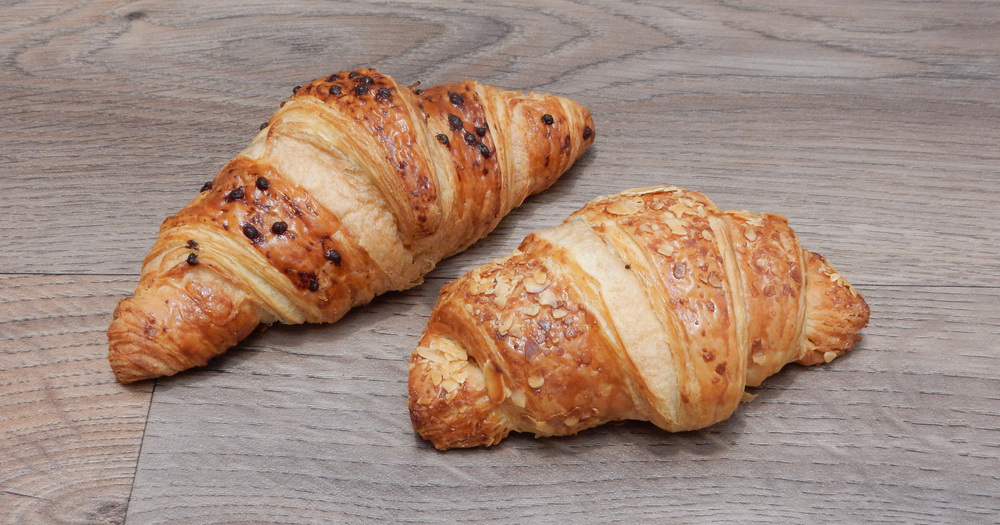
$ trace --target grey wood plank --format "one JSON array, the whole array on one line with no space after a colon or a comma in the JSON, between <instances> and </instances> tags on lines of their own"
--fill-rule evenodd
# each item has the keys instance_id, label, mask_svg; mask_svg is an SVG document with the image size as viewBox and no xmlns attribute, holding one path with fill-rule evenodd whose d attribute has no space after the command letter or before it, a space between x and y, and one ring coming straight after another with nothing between
<instances>
[{"instance_id":1,"label":"grey wood plank","mask_svg":"<svg viewBox=\"0 0 1000 525\"><path fill-rule=\"evenodd\" d=\"M407 418L405 373L408 354L423 327L441 279L414 291L386 296L335 325L309 328L276 327L199 371L157 382L127 523L296 523L372 521L426 523L539 521L572 523L732 521L761 523L870 522L944 523L990 521L1000 513L1000 382L992 365L998 354L1000 289L945 287L861 287L876 314L859 349L832 364L809 369L791 365L755 391L761 395L727 421L701 431L669 435L644 422L602 427L573 437L542 439L516 435L493 449L438 452L415 436Z\"/></svg>"},{"instance_id":2,"label":"grey wood plank","mask_svg":"<svg viewBox=\"0 0 1000 525\"><path fill-rule=\"evenodd\" d=\"M0 523L90 524L123 522L134 475L152 389L150 384L122 387L115 380L106 362L107 346L105 332L116 297L130 286L129 277L23 276L0 276Z\"/></svg>"},{"instance_id":3,"label":"grey wood plank","mask_svg":"<svg viewBox=\"0 0 1000 525\"><path fill-rule=\"evenodd\" d=\"M958 2L936 5L889 2L874 7L847 2L724 2L624 3L580 2L461 4L437 2L378 4L355 2L244 5L97 1L59 8L29 3L2 8L9 28L0 35L0 55L11 66L0 72L0 97L5 191L17 204L4 213L0 234L11 241L0 255L0 272L135 274L163 219L184 205L216 170L240 150L292 86L332 70L372 64L402 79L434 83L470 77L512 88L547 90L571 96L593 109L598 125L597 147L558 185L517 212L480 251L462 256L450 268L467 268L517 242L524 234L556 222L591 197L645 184L670 183L704 191L723 205L787 214L816 251L834 255L858 283L997 285L999 272L996 198L1000 109L994 92L1000 66L992 24L1000 20L1000 7L992 3Z\"/></svg>"}]
</instances>

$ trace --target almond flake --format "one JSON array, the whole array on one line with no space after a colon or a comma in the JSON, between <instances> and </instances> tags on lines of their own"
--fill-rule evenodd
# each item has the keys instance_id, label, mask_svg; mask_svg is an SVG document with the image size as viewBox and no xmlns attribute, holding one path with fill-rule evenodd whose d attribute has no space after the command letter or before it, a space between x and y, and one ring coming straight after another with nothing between
<instances>
[{"instance_id":1,"label":"almond flake","mask_svg":"<svg viewBox=\"0 0 1000 525\"><path fill-rule=\"evenodd\" d=\"M547 288L541 292L538 297L538 303L542 305L553 307L557 305L557 299L555 294L551 288Z\"/></svg>"},{"instance_id":2,"label":"almond flake","mask_svg":"<svg viewBox=\"0 0 1000 525\"><path fill-rule=\"evenodd\" d=\"M711 232L712 231L705 229L707 230L702 230L702 237L706 240L711 242L714 241L714 237Z\"/></svg>"},{"instance_id":3,"label":"almond flake","mask_svg":"<svg viewBox=\"0 0 1000 525\"><path fill-rule=\"evenodd\" d=\"M660 254L666 256L671 256L674 252L674 246L671 244L664 243L657 247L656 251Z\"/></svg>"},{"instance_id":4,"label":"almond flake","mask_svg":"<svg viewBox=\"0 0 1000 525\"><path fill-rule=\"evenodd\" d=\"M576 426L579 422L579 419L576 417L571 417L573 416L566 418L564 421L564 425L568 427L572 427Z\"/></svg>"},{"instance_id":5,"label":"almond flake","mask_svg":"<svg viewBox=\"0 0 1000 525\"><path fill-rule=\"evenodd\" d=\"M510 394L510 398L513 404L521 408L524 408L526 404L526 397L523 391L519 390L515 390Z\"/></svg>"},{"instance_id":6,"label":"almond flake","mask_svg":"<svg viewBox=\"0 0 1000 525\"><path fill-rule=\"evenodd\" d=\"M744 237L749 241L754 241L757 239L757 235L755 231L751 228L747 228L744 232Z\"/></svg>"},{"instance_id":7,"label":"almond flake","mask_svg":"<svg viewBox=\"0 0 1000 525\"><path fill-rule=\"evenodd\" d=\"M831 351L828 351L823 354L824 362L829 363L831 362L838 357L836 353Z\"/></svg>"},{"instance_id":8,"label":"almond flake","mask_svg":"<svg viewBox=\"0 0 1000 525\"><path fill-rule=\"evenodd\" d=\"M531 388L535 389L539 388L544 385L545 381L543 376L537 375L532 375L528 380L528 384Z\"/></svg>"},{"instance_id":9,"label":"almond flake","mask_svg":"<svg viewBox=\"0 0 1000 525\"><path fill-rule=\"evenodd\" d=\"M666 222L672 233L679 235L686 235L687 231L680 221L675 218L668 218Z\"/></svg>"},{"instance_id":10,"label":"almond flake","mask_svg":"<svg viewBox=\"0 0 1000 525\"><path fill-rule=\"evenodd\" d=\"M552 311L552 317L555 319L560 319L564 317L568 314L568 311L562 308L558 308Z\"/></svg>"},{"instance_id":11,"label":"almond flake","mask_svg":"<svg viewBox=\"0 0 1000 525\"><path fill-rule=\"evenodd\" d=\"M627 199L621 199L616 201L606 207L606 211L614 215L630 215L635 213L642 208L642 204L638 203L635 201Z\"/></svg>"},{"instance_id":12,"label":"almond flake","mask_svg":"<svg viewBox=\"0 0 1000 525\"><path fill-rule=\"evenodd\" d=\"M528 316L535 316L540 312L540 308L538 304L533 303L528 305L521 308L521 312Z\"/></svg>"}]
</instances>

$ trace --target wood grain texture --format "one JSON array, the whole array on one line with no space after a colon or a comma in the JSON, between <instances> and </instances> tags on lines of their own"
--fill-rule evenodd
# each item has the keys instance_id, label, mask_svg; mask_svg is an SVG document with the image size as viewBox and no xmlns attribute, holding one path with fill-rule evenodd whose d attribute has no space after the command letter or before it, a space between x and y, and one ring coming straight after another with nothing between
<instances>
[{"instance_id":1,"label":"wood grain texture","mask_svg":"<svg viewBox=\"0 0 1000 525\"><path fill-rule=\"evenodd\" d=\"M119 386L107 365L105 330L118 295L129 289L131 279L118 277L24 276L0 276L0 510L0 523L123 523L153 386L149 384L126 388Z\"/></svg>"},{"instance_id":2,"label":"wood grain texture","mask_svg":"<svg viewBox=\"0 0 1000 525\"><path fill-rule=\"evenodd\" d=\"M1000 281L1000 149L1000 4L990 2L727 0L542 1L232 2L84 0L77 2L22 1L0 4L0 177L8 203L0 217L0 433L0 521L15 523L121 522L134 523L289 523L390 521L641 522L995 522L1000 512L1000 399L998 388ZM869 298L874 318L861 348L830 366L783 371L731 420L703 431L669 436L644 423L602 428L566 439L513 438L494 450L438 453L413 435L406 413L405 365L440 288L448 280L514 247L526 233L554 224L595 196L653 184L676 184L703 192L720 206L786 214L806 248L823 254ZM180 208L245 144L294 87L328 72L372 65L401 80L432 84L471 78L505 88L554 92L590 107L598 127L596 145L559 183L516 210L485 240L441 264L422 287L378 299L333 326L275 327L200 371L160 381L131 389L116 386L103 363L103 332L116 299L129 293L161 221Z\"/></svg>"}]
</instances>

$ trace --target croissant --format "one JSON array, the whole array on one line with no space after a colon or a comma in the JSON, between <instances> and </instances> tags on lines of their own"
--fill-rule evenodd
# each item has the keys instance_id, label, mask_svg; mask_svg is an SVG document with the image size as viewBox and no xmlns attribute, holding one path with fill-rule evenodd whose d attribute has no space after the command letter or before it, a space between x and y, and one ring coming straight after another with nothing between
<instances>
[{"instance_id":1,"label":"croissant","mask_svg":"<svg viewBox=\"0 0 1000 525\"><path fill-rule=\"evenodd\" d=\"M135 296L120 301L108 330L110 365L122 383L171 374L204 364L251 333L261 323L335 322L352 308L384 292L415 286L441 259L461 251L491 231L505 215L529 196L548 188L594 142L594 124L587 109L562 97L506 91L468 80L421 90L405 86L371 68L337 73L296 88L243 152L229 162L190 204L164 222L152 250L145 258Z\"/></svg>"},{"instance_id":2,"label":"croissant","mask_svg":"<svg viewBox=\"0 0 1000 525\"><path fill-rule=\"evenodd\" d=\"M746 386L755 386L790 362L811 365L830 361L853 348L870 314L864 299L819 255L803 250L784 216L720 210L704 195L672 186L627 191L592 201L561 224L529 235L512 255L480 267L445 286L409 364L409 408L414 429L438 449L495 445L512 431L531 432L538 436L567 435L614 420L647 420L668 431L696 430L730 417L740 403Z\"/></svg>"}]
</instances>

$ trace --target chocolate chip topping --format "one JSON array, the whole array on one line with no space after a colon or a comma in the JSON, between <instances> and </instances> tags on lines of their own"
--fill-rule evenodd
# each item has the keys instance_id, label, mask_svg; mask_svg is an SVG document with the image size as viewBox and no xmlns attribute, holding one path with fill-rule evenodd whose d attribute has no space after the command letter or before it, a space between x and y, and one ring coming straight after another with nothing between
<instances>
[{"instance_id":1,"label":"chocolate chip topping","mask_svg":"<svg viewBox=\"0 0 1000 525\"><path fill-rule=\"evenodd\" d=\"M265 122L260 125L259 130L262 130L266 128L270 124L267 122Z\"/></svg>"},{"instance_id":2,"label":"chocolate chip topping","mask_svg":"<svg viewBox=\"0 0 1000 525\"><path fill-rule=\"evenodd\" d=\"M462 120L457 116L449 113L448 117L449 125L451 129L456 131L462 129L463 125Z\"/></svg>"},{"instance_id":3,"label":"chocolate chip topping","mask_svg":"<svg viewBox=\"0 0 1000 525\"><path fill-rule=\"evenodd\" d=\"M392 96L391 91L387 88L383 87L378 89L376 93L376 98L383 101L391 100Z\"/></svg>"},{"instance_id":4,"label":"chocolate chip topping","mask_svg":"<svg viewBox=\"0 0 1000 525\"><path fill-rule=\"evenodd\" d=\"M212 187L212 181L207 181L209 182L204 183L200 191L202 192L210 190Z\"/></svg>"},{"instance_id":5,"label":"chocolate chip topping","mask_svg":"<svg viewBox=\"0 0 1000 525\"><path fill-rule=\"evenodd\" d=\"M482 137L487 133L488 129L488 124L484 124L483 126L480 126L475 129L475 133L480 137Z\"/></svg>"},{"instance_id":6,"label":"chocolate chip topping","mask_svg":"<svg viewBox=\"0 0 1000 525\"><path fill-rule=\"evenodd\" d=\"M582 135L584 140L586 140L590 138L593 134L593 133L592 129L588 126L584 128L583 133Z\"/></svg>"},{"instance_id":7,"label":"chocolate chip topping","mask_svg":"<svg viewBox=\"0 0 1000 525\"><path fill-rule=\"evenodd\" d=\"M488 158L491 156L491 151L489 147L484 144L480 144L479 146L479 150L483 157Z\"/></svg>"},{"instance_id":8,"label":"chocolate chip topping","mask_svg":"<svg viewBox=\"0 0 1000 525\"><path fill-rule=\"evenodd\" d=\"M319 288L319 282L315 279L311 279L308 284L309 290L314 292L318 290Z\"/></svg>"},{"instance_id":9,"label":"chocolate chip topping","mask_svg":"<svg viewBox=\"0 0 1000 525\"><path fill-rule=\"evenodd\" d=\"M250 224L245 224L242 229L243 232L246 237L252 240L256 240L260 237L260 233L257 228Z\"/></svg>"},{"instance_id":10,"label":"chocolate chip topping","mask_svg":"<svg viewBox=\"0 0 1000 525\"><path fill-rule=\"evenodd\" d=\"M303 86L294 86L292 90L293 94L297 94L297 93L301 88Z\"/></svg>"},{"instance_id":11,"label":"chocolate chip topping","mask_svg":"<svg viewBox=\"0 0 1000 525\"><path fill-rule=\"evenodd\" d=\"M473 133L469 132L465 132L464 137L465 142L470 145L474 145L477 143L477 139L475 135Z\"/></svg>"},{"instance_id":12,"label":"chocolate chip topping","mask_svg":"<svg viewBox=\"0 0 1000 525\"><path fill-rule=\"evenodd\" d=\"M367 93L369 88L368 89L368 85L364 84L359 84L354 89L355 93L359 96L361 96Z\"/></svg>"},{"instance_id":13,"label":"chocolate chip topping","mask_svg":"<svg viewBox=\"0 0 1000 525\"><path fill-rule=\"evenodd\" d=\"M225 201L229 202L242 199L243 199L244 195L244 189L241 187L233 190L227 194Z\"/></svg>"},{"instance_id":14,"label":"chocolate chip topping","mask_svg":"<svg viewBox=\"0 0 1000 525\"><path fill-rule=\"evenodd\" d=\"M450 143L448 138L447 135L443 134L438 134L437 136L436 134L436 139L442 144L448 147Z\"/></svg>"},{"instance_id":15,"label":"chocolate chip topping","mask_svg":"<svg viewBox=\"0 0 1000 525\"><path fill-rule=\"evenodd\" d=\"M272 224L271 229L272 233L279 235L284 234L287 230L287 224L283 221L279 221Z\"/></svg>"},{"instance_id":16,"label":"chocolate chip topping","mask_svg":"<svg viewBox=\"0 0 1000 525\"><path fill-rule=\"evenodd\" d=\"M199 256L195 253L190 253L187 258L187 263L192 266L195 266L199 264L198 257Z\"/></svg>"},{"instance_id":17,"label":"chocolate chip topping","mask_svg":"<svg viewBox=\"0 0 1000 525\"><path fill-rule=\"evenodd\" d=\"M341 256L339 252L332 248L325 252L325 258L333 262L336 266L340 266L341 262Z\"/></svg>"},{"instance_id":18,"label":"chocolate chip topping","mask_svg":"<svg viewBox=\"0 0 1000 525\"><path fill-rule=\"evenodd\" d=\"M352 71L348 73L348 77L349 79L353 79L361 75L360 74L360 73L356 71Z\"/></svg>"},{"instance_id":19,"label":"chocolate chip topping","mask_svg":"<svg viewBox=\"0 0 1000 525\"><path fill-rule=\"evenodd\" d=\"M464 103L464 98L460 95L456 93L452 92L448 92L449 101L453 104L457 106L462 106Z\"/></svg>"},{"instance_id":20,"label":"chocolate chip topping","mask_svg":"<svg viewBox=\"0 0 1000 525\"><path fill-rule=\"evenodd\" d=\"M542 122L547 125L552 125L554 122L554 118L549 114L544 114L541 118Z\"/></svg>"},{"instance_id":21,"label":"chocolate chip topping","mask_svg":"<svg viewBox=\"0 0 1000 525\"><path fill-rule=\"evenodd\" d=\"M359 81L360 83L368 85L372 84L374 81L371 76L364 75Z\"/></svg>"},{"instance_id":22,"label":"chocolate chip topping","mask_svg":"<svg viewBox=\"0 0 1000 525\"><path fill-rule=\"evenodd\" d=\"M269 186L269 182L266 178L262 177L257 177L255 184L258 189L262 191L268 190Z\"/></svg>"},{"instance_id":23,"label":"chocolate chip topping","mask_svg":"<svg viewBox=\"0 0 1000 525\"><path fill-rule=\"evenodd\" d=\"M338 95L342 94L342 90L340 86L336 85L331 85L329 89L329 90L330 95Z\"/></svg>"}]
</instances>

